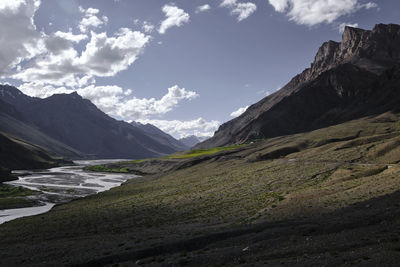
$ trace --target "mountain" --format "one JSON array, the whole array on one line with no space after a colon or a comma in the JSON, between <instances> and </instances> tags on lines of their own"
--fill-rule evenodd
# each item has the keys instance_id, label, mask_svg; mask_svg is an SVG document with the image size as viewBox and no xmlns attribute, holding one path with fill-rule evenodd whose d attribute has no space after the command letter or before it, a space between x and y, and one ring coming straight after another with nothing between
<instances>
[{"instance_id":1,"label":"mountain","mask_svg":"<svg viewBox=\"0 0 400 267\"><path fill-rule=\"evenodd\" d=\"M9 85L0 85L0 99L9 104L17 109L18 109L38 100L40 99L28 96L22 93L21 91L14 87Z\"/></svg>"},{"instance_id":2,"label":"mountain","mask_svg":"<svg viewBox=\"0 0 400 267\"><path fill-rule=\"evenodd\" d=\"M280 90L251 106L240 116L220 126L213 137L197 145L196 148L206 148L246 142L251 140L268 138L313 130L370 115L399 110L400 92L400 26L393 24L378 24L371 30L366 30L349 27L345 28L341 42L328 41L321 46L316 55L311 67L296 76Z\"/></svg>"},{"instance_id":3,"label":"mountain","mask_svg":"<svg viewBox=\"0 0 400 267\"><path fill-rule=\"evenodd\" d=\"M39 146L50 153L68 158L75 159L85 157L82 153L77 150L70 147L52 138L41 131L34 125L26 120L25 120L23 115L13 106L5 102L0 99L0 131L20 140ZM0 86L0 97L2 96L1 92L4 92L4 87ZM7 96L11 96L8 93Z\"/></svg>"},{"instance_id":4,"label":"mountain","mask_svg":"<svg viewBox=\"0 0 400 267\"><path fill-rule=\"evenodd\" d=\"M181 140L178 140L187 146L190 147L190 148L195 146L197 144L201 142L201 141L197 136L193 135L189 136L179 139Z\"/></svg>"},{"instance_id":5,"label":"mountain","mask_svg":"<svg viewBox=\"0 0 400 267\"><path fill-rule=\"evenodd\" d=\"M49 155L48 152L39 147L33 145L20 140L14 138L3 133L0 133L0 182L1 182L7 179L8 170L23 169L37 169L54 167L59 166L60 163L72 163L72 162L55 157Z\"/></svg>"},{"instance_id":6,"label":"mountain","mask_svg":"<svg viewBox=\"0 0 400 267\"><path fill-rule=\"evenodd\" d=\"M98 158L134 158L154 157L172 153L178 150L178 143L168 142L161 138L157 139L154 133L149 135L150 131L157 132L153 129L145 130L122 121L115 120L104 113L88 100L83 98L76 93L68 94L57 94L44 99L28 97L14 87L8 86L1 86L0 99L10 105L14 116L7 116L8 124L0 129L35 144L44 145L36 140L29 139L32 132L36 131L35 135L42 133L57 142L76 151L82 155ZM16 117L24 122L23 126L18 122L13 121ZM27 126L31 127L28 129L19 129ZM28 137L23 135L28 133Z\"/></svg>"},{"instance_id":7,"label":"mountain","mask_svg":"<svg viewBox=\"0 0 400 267\"><path fill-rule=\"evenodd\" d=\"M148 124L142 124L138 122L133 122L130 124L140 129L146 133L148 134L148 136L160 143L173 148L177 151L183 151L189 149L189 147L185 144L180 141L176 140L175 138L168 134L164 132L155 126L151 124L147 123Z\"/></svg>"}]
</instances>

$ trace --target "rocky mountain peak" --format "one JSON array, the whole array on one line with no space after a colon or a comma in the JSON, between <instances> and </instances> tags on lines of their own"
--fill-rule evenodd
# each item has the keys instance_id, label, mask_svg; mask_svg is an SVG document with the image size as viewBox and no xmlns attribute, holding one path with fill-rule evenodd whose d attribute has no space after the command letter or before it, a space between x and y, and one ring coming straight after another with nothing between
<instances>
[{"instance_id":1,"label":"rocky mountain peak","mask_svg":"<svg viewBox=\"0 0 400 267\"><path fill-rule=\"evenodd\" d=\"M324 69L326 68L333 63L334 63L335 57L336 52L340 44L340 43L330 40L332 41L325 42L319 49L315 57L314 63L312 63L312 68L315 69Z\"/></svg>"},{"instance_id":2,"label":"rocky mountain peak","mask_svg":"<svg viewBox=\"0 0 400 267\"><path fill-rule=\"evenodd\" d=\"M341 45L342 43L342 49L347 48L356 47L366 34L370 34L371 32L370 30L366 30L348 26L347 25L344 29L343 35L342 36L342 40Z\"/></svg>"},{"instance_id":3,"label":"rocky mountain peak","mask_svg":"<svg viewBox=\"0 0 400 267\"><path fill-rule=\"evenodd\" d=\"M296 77L295 83L297 84L314 79L324 72L342 64L351 63L363 69L379 74L395 63L400 62L400 25L392 24L377 24L372 31L346 26L343 33L341 42L330 41L326 42L320 47L310 68L305 70L299 77Z\"/></svg>"}]
</instances>

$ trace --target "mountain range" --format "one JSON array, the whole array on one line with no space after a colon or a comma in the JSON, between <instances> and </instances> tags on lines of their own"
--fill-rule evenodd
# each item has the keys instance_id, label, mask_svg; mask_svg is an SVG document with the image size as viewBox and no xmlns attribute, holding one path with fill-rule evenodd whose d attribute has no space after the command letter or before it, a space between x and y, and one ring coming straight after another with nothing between
<instances>
[{"instance_id":1,"label":"mountain range","mask_svg":"<svg viewBox=\"0 0 400 267\"><path fill-rule=\"evenodd\" d=\"M196 148L207 148L242 143L258 139L263 139L308 131L340 123L365 116L382 113L386 111L398 111L400 98L400 26L393 24L378 24L371 30L366 30L350 27L345 28L341 42L329 41L323 44L318 51L311 66L295 77L281 89L249 107L242 115L220 126L213 137L197 145Z\"/></svg>"},{"instance_id":2,"label":"mountain range","mask_svg":"<svg viewBox=\"0 0 400 267\"><path fill-rule=\"evenodd\" d=\"M134 159L161 156L189 148L164 132L152 125L130 124L110 117L100 110L88 100L83 98L75 92L70 94L56 94L44 99L29 97L14 87L3 84L0 88L0 131L14 137L42 148L56 155L74 159L83 158L121 158Z\"/></svg>"}]
</instances>

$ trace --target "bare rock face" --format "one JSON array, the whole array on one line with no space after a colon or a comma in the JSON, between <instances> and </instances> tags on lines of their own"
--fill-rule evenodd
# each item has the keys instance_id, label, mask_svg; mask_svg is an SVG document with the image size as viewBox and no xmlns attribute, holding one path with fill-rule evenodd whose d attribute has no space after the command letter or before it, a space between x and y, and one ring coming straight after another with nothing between
<instances>
[{"instance_id":1,"label":"bare rock face","mask_svg":"<svg viewBox=\"0 0 400 267\"><path fill-rule=\"evenodd\" d=\"M372 31L349 27L345 28L341 42L329 41L324 43L319 49L311 66L295 77L280 90L249 107L241 116L221 125L213 137L197 145L196 148L205 148L240 143L260 138L266 138L312 130L370 114L374 112L382 112L396 108L399 102L390 105L386 103L393 103L393 99L400 99L400 88L396 87L400 78L398 67L400 63L400 25L390 24L377 24ZM389 95L392 99L381 98ZM384 93L383 88L389 91Z\"/></svg>"}]
</instances>

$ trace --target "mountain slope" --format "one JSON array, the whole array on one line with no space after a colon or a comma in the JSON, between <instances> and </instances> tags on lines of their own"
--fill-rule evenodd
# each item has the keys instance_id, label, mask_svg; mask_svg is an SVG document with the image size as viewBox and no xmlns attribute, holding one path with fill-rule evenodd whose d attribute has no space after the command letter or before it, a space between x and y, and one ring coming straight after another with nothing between
<instances>
[{"instance_id":1,"label":"mountain slope","mask_svg":"<svg viewBox=\"0 0 400 267\"><path fill-rule=\"evenodd\" d=\"M115 120L104 113L88 100L84 99L76 93L70 94L62 94L54 95L45 99L39 99L20 109L20 111L26 119L36 125L39 129L55 139L84 153L100 158L139 158L157 156L171 153L175 151L172 147L159 143L147 136L145 132L125 122Z\"/></svg>"},{"instance_id":2,"label":"mountain slope","mask_svg":"<svg viewBox=\"0 0 400 267\"><path fill-rule=\"evenodd\" d=\"M77 150L70 147L50 137L42 132L35 126L24 120L22 114L17 111L14 107L9 104L4 102L0 98L0 131L16 138L41 147L51 153L68 158L75 159L85 157L82 153Z\"/></svg>"},{"instance_id":3,"label":"mountain slope","mask_svg":"<svg viewBox=\"0 0 400 267\"><path fill-rule=\"evenodd\" d=\"M131 125L140 129L147 133L149 137L153 138L153 139L162 144L169 146L173 148L177 151L183 151L188 149L189 147L183 143L178 140L177 140L170 135L164 132L155 126L151 124L147 123L148 124L143 124L136 122L131 122Z\"/></svg>"},{"instance_id":4,"label":"mountain slope","mask_svg":"<svg viewBox=\"0 0 400 267\"><path fill-rule=\"evenodd\" d=\"M397 109L400 98L399 88L400 40L400 26L392 24L387 25L379 24L371 31L347 27L346 26L341 43L331 41L324 43L319 50L311 67L295 77L282 89L251 106L240 116L222 125L211 139L197 145L197 148L213 147L245 142L251 140L307 131L346 121L370 114L376 114L386 111Z\"/></svg>"},{"instance_id":5,"label":"mountain slope","mask_svg":"<svg viewBox=\"0 0 400 267\"><path fill-rule=\"evenodd\" d=\"M4 181L5 177L6 169L10 170L21 169L35 169L48 168L57 166L61 163L71 163L71 162L58 158L50 156L47 152L39 147L33 145L17 139L0 132L0 182Z\"/></svg>"}]
</instances>

